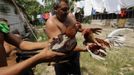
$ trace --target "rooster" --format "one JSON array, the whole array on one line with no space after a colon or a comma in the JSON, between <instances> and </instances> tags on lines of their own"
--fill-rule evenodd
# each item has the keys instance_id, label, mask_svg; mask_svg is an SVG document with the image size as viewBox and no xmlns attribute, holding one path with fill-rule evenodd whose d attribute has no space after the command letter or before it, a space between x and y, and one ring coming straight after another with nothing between
<instances>
[{"instance_id":1,"label":"rooster","mask_svg":"<svg viewBox=\"0 0 134 75\"><path fill-rule=\"evenodd\" d=\"M98 38L95 38L93 34L99 32L101 32L99 31L103 29L100 28L92 28L88 29L84 29L82 32L85 40L83 43L85 45L86 45L87 50L88 50L93 58L100 59L104 60L105 59L101 57L105 57L107 55L106 50L107 47L110 48L110 44L106 41L102 39Z\"/></svg>"},{"instance_id":2,"label":"rooster","mask_svg":"<svg viewBox=\"0 0 134 75\"><path fill-rule=\"evenodd\" d=\"M75 23L77 24L71 26L71 25L67 27L65 33L63 33L59 35L58 36L57 38L53 38L53 41L51 43L51 49L56 51L63 52L68 52L68 50L72 50L76 47L77 43L75 37L75 36L78 31L82 32L83 35L85 40L83 44L87 47L87 50L96 55L102 56L106 56L106 52L105 48L108 47L110 47L109 43L105 41L104 40L99 38L95 38L93 34L101 31L103 29L99 28L88 28L86 29L82 28L79 22Z\"/></svg>"},{"instance_id":3,"label":"rooster","mask_svg":"<svg viewBox=\"0 0 134 75\"><path fill-rule=\"evenodd\" d=\"M65 52L63 53L67 52L71 52L69 51L72 50L76 47L77 43L75 38L76 32L77 34L77 30L75 26L76 25L71 25L73 26L69 26L67 27L65 32L63 33L58 35L58 37L53 38L53 42L52 40L50 48L52 49L52 50L60 52Z\"/></svg>"},{"instance_id":4,"label":"rooster","mask_svg":"<svg viewBox=\"0 0 134 75\"><path fill-rule=\"evenodd\" d=\"M87 51L89 51L92 57L96 58L97 59L104 59L100 57L102 57L106 56L107 52L106 54L106 48L110 48L110 44L106 41L102 39L98 38L97 38L93 35L96 34L100 33L102 29L100 28L82 28L80 22L77 22L75 26L76 26L77 31L83 32L81 33L83 34L85 41L83 43L86 47Z\"/></svg>"}]
</instances>

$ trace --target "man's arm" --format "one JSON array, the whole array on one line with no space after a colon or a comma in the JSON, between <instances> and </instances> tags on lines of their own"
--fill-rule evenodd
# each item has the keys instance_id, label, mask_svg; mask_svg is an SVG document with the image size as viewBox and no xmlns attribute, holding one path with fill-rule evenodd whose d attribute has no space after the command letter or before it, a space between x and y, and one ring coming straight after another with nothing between
<instances>
[{"instance_id":1,"label":"man's arm","mask_svg":"<svg viewBox=\"0 0 134 75\"><path fill-rule=\"evenodd\" d=\"M84 47L78 46L76 46L73 51L78 52L87 52L87 51L86 47L82 46Z\"/></svg>"},{"instance_id":2,"label":"man's arm","mask_svg":"<svg viewBox=\"0 0 134 75\"><path fill-rule=\"evenodd\" d=\"M73 16L70 12L69 17L73 23L74 25L75 23L75 26L78 32L81 32L83 35L85 40L89 40L91 41L89 42L95 43L99 45L100 45L95 38L94 33L97 34L99 33L97 32L101 32L102 29L100 28L91 28L82 26L80 22L76 21L75 16ZM87 46L84 47L76 46L74 50L74 51L83 52L87 52L87 49L85 47ZM91 46L93 45L89 46L89 47L93 47ZM88 36L88 39L87 38Z\"/></svg>"},{"instance_id":3,"label":"man's arm","mask_svg":"<svg viewBox=\"0 0 134 75\"><path fill-rule=\"evenodd\" d=\"M38 54L30 58L15 65L7 67L1 67L0 70L0 74L3 75L18 75L22 73L20 72L22 72L26 69L31 68L31 67L36 65L37 64L41 62L47 62L56 60L57 57L60 57L65 55L62 53L53 52L53 51L46 49L43 50Z\"/></svg>"},{"instance_id":4,"label":"man's arm","mask_svg":"<svg viewBox=\"0 0 134 75\"><path fill-rule=\"evenodd\" d=\"M38 49L42 49L46 47L48 47L48 42L34 42L24 41L19 37L18 37L11 33L7 33L9 34L5 34L5 41L21 49L22 50L31 50Z\"/></svg>"}]
</instances>

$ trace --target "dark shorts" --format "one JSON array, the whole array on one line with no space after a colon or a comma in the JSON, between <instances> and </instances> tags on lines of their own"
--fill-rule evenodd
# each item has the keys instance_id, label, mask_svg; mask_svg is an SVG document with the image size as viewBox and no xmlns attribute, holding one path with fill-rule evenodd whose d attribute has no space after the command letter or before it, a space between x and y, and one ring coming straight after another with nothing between
<instances>
[{"instance_id":1,"label":"dark shorts","mask_svg":"<svg viewBox=\"0 0 134 75\"><path fill-rule=\"evenodd\" d=\"M56 75L81 75L80 68L80 63L79 59L80 53L76 52L72 53L71 54L69 57L65 58L66 59L70 60L68 62L60 63L55 65L55 69Z\"/></svg>"}]
</instances>

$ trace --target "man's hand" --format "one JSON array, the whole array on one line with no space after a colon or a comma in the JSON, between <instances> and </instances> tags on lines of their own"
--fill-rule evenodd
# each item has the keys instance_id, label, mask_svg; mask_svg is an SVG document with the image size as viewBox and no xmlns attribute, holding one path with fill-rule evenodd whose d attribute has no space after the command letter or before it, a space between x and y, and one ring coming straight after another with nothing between
<instances>
[{"instance_id":1,"label":"man's hand","mask_svg":"<svg viewBox=\"0 0 134 75\"><path fill-rule=\"evenodd\" d=\"M75 24L76 29L80 31L81 31L82 27L80 22L76 21L78 22Z\"/></svg>"},{"instance_id":2,"label":"man's hand","mask_svg":"<svg viewBox=\"0 0 134 75\"><path fill-rule=\"evenodd\" d=\"M75 25L71 25L73 26L68 26L65 31L65 34L70 38L74 38L77 32L77 28L76 30Z\"/></svg>"},{"instance_id":3,"label":"man's hand","mask_svg":"<svg viewBox=\"0 0 134 75\"><path fill-rule=\"evenodd\" d=\"M50 50L47 48L43 49L39 54L41 59L41 61L47 62L51 61L55 61L55 60L64 56L66 55L63 53L57 52Z\"/></svg>"},{"instance_id":4,"label":"man's hand","mask_svg":"<svg viewBox=\"0 0 134 75\"><path fill-rule=\"evenodd\" d=\"M89 49L93 52L99 50L100 49L104 49L104 50L106 49L100 46L95 43L87 43L87 45L86 45L88 48Z\"/></svg>"},{"instance_id":5,"label":"man's hand","mask_svg":"<svg viewBox=\"0 0 134 75\"><path fill-rule=\"evenodd\" d=\"M105 48L102 47L94 43L88 43L86 46L86 47L89 52L90 49L90 52L94 53L92 54L98 55L102 57L106 56L107 54Z\"/></svg>"}]
</instances>

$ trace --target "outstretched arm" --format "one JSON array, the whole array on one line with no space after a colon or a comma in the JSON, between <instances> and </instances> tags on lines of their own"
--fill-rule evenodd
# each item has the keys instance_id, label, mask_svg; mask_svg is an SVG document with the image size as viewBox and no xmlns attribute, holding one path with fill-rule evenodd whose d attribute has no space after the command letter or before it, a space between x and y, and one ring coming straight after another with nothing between
<instances>
[{"instance_id":1,"label":"outstretched arm","mask_svg":"<svg viewBox=\"0 0 134 75\"><path fill-rule=\"evenodd\" d=\"M87 51L86 47L84 47L76 46L73 51L78 52L87 52Z\"/></svg>"},{"instance_id":2,"label":"outstretched arm","mask_svg":"<svg viewBox=\"0 0 134 75\"><path fill-rule=\"evenodd\" d=\"M42 49L48 46L48 42L34 42L24 41L20 38L11 33L9 33L5 35L6 37L5 38L6 42L7 42L21 49L22 50L29 50Z\"/></svg>"},{"instance_id":3,"label":"outstretched arm","mask_svg":"<svg viewBox=\"0 0 134 75\"><path fill-rule=\"evenodd\" d=\"M99 31L100 33L102 29L100 28L91 28L82 26L80 22L76 21L75 17L71 14L68 15L72 18L70 18L73 23L74 23L77 30L78 31L82 33L85 39L85 37L90 37L91 42L94 43L99 44L96 40L94 36L94 32L96 35Z\"/></svg>"},{"instance_id":4,"label":"outstretched arm","mask_svg":"<svg viewBox=\"0 0 134 75\"><path fill-rule=\"evenodd\" d=\"M60 56L65 56L63 55L65 54L61 53L54 52L50 50L45 49L43 50L38 54L28 59L17 64L13 66L5 67L0 68L0 74L3 75L17 75L22 74L20 73L24 71L23 70L30 68L41 62L45 62L57 60L55 58L59 57Z\"/></svg>"}]
</instances>

